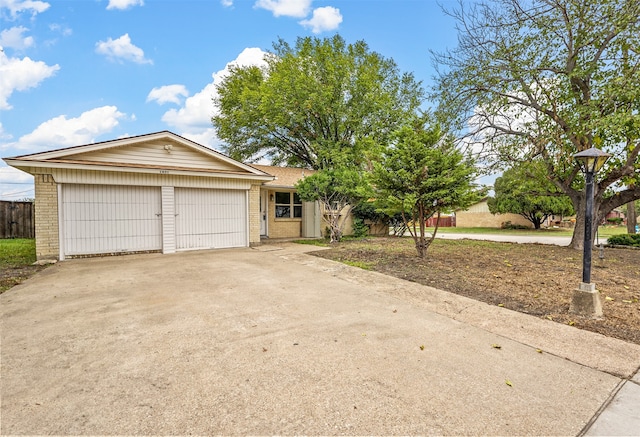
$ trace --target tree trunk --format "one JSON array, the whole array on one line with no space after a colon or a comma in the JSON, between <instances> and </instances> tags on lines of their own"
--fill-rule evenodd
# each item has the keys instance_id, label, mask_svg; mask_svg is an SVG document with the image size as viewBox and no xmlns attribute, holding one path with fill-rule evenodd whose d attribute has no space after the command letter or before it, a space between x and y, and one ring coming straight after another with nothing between
<instances>
[{"instance_id":1,"label":"tree trunk","mask_svg":"<svg viewBox=\"0 0 640 437\"><path fill-rule=\"evenodd\" d=\"M535 217L533 221L534 229L539 230L541 227L541 218L537 217Z\"/></svg>"},{"instance_id":2,"label":"tree trunk","mask_svg":"<svg viewBox=\"0 0 640 437\"><path fill-rule=\"evenodd\" d=\"M578 250L583 250L586 209L585 200L585 193L582 191L576 199L572 199L576 213L576 221L573 235L569 247ZM592 246L595 239L598 228L603 218L600 209L602 203L599 197L595 196L593 203L593 213L591 242Z\"/></svg>"},{"instance_id":3,"label":"tree trunk","mask_svg":"<svg viewBox=\"0 0 640 437\"><path fill-rule=\"evenodd\" d=\"M632 202L627 203L627 233L630 234L634 234L635 232L635 227L637 224L637 219L635 207L635 201L630 201Z\"/></svg>"}]
</instances>

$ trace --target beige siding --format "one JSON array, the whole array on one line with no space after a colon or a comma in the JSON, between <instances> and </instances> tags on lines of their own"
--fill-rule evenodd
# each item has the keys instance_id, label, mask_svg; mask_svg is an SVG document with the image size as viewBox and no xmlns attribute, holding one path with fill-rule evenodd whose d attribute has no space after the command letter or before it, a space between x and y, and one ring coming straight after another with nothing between
<instances>
[{"instance_id":1,"label":"beige siding","mask_svg":"<svg viewBox=\"0 0 640 437\"><path fill-rule=\"evenodd\" d=\"M176 253L176 248L175 221L176 221L175 208L175 191L173 186L162 186L161 191L162 228L162 243L163 253Z\"/></svg>"},{"instance_id":2,"label":"beige siding","mask_svg":"<svg viewBox=\"0 0 640 437\"><path fill-rule=\"evenodd\" d=\"M90 184L113 185L161 186L172 186L190 188L240 189L247 190L250 188L252 181L240 179L223 178L215 177L200 177L166 174L144 173L128 173L85 170L53 169L40 169L54 175L55 179L58 183Z\"/></svg>"},{"instance_id":3,"label":"beige siding","mask_svg":"<svg viewBox=\"0 0 640 437\"><path fill-rule=\"evenodd\" d=\"M111 148L99 151L82 153L68 156L67 159L97 162L122 163L134 163L141 165L176 167L199 169L238 171L238 167L212 157L207 157L201 152L169 140L157 141ZM172 147L169 151L164 148L169 145Z\"/></svg>"},{"instance_id":4,"label":"beige siding","mask_svg":"<svg viewBox=\"0 0 640 437\"><path fill-rule=\"evenodd\" d=\"M36 254L38 260L49 259L59 259L58 198L57 184L51 174L37 174L34 176L35 186L35 223L36 245Z\"/></svg>"}]
</instances>

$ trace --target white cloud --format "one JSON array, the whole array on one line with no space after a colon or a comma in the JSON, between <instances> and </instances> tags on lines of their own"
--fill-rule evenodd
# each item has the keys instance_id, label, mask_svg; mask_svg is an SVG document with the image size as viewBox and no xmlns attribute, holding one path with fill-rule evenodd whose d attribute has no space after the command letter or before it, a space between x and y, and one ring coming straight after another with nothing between
<instances>
[{"instance_id":1,"label":"white cloud","mask_svg":"<svg viewBox=\"0 0 640 437\"><path fill-rule=\"evenodd\" d=\"M11 109L8 99L14 91L23 91L30 88L36 87L45 79L51 76L61 68L57 65L49 66L41 61L34 61L27 57L21 59L17 58L8 58L4 52L0 52L0 110L6 110Z\"/></svg>"},{"instance_id":2,"label":"white cloud","mask_svg":"<svg viewBox=\"0 0 640 437\"><path fill-rule=\"evenodd\" d=\"M221 2L222 6L226 7L230 7L233 6L233 0L221 0Z\"/></svg>"},{"instance_id":3,"label":"white cloud","mask_svg":"<svg viewBox=\"0 0 640 437\"><path fill-rule=\"evenodd\" d=\"M98 136L112 131L127 114L118 111L116 106L103 106L82 113L79 117L69 118L65 115L60 115L41 124L32 132L23 136L16 142L4 145L2 149L14 149L33 153L37 151L87 144L94 142Z\"/></svg>"},{"instance_id":4,"label":"white cloud","mask_svg":"<svg viewBox=\"0 0 640 437\"><path fill-rule=\"evenodd\" d=\"M34 44L34 40L32 36L24 37L23 34L29 30L22 26L18 26L7 29L0 31L0 46L7 48L10 48L20 50L26 49Z\"/></svg>"},{"instance_id":5,"label":"white cloud","mask_svg":"<svg viewBox=\"0 0 640 437\"><path fill-rule=\"evenodd\" d=\"M265 9L272 12L275 17L285 16L301 18L307 16L309 12L312 0L257 0L254 7Z\"/></svg>"},{"instance_id":6,"label":"white cloud","mask_svg":"<svg viewBox=\"0 0 640 437\"><path fill-rule=\"evenodd\" d=\"M325 31L336 30L343 20L343 18L339 9L329 6L315 9L313 12L312 18L300 21L300 24L311 29L313 33L318 34Z\"/></svg>"},{"instance_id":7,"label":"white cloud","mask_svg":"<svg viewBox=\"0 0 640 437\"><path fill-rule=\"evenodd\" d=\"M183 107L178 109L172 109L166 112L162 118L163 122L182 131L200 130L211 126L210 118L213 114L213 104L211 99L216 92L215 85L211 83L205 86L203 90L186 99Z\"/></svg>"},{"instance_id":8,"label":"white cloud","mask_svg":"<svg viewBox=\"0 0 640 437\"><path fill-rule=\"evenodd\" d=\"M27 11L31 12L33 16L34 15L41 13L47 10L50 6L50 4L46 2L33 0L0 0L0 9L5 8L9 10L11 17L15 19L19 13Z\"/></svg>"},{"instance_id":9,"label":"white cloud","mask_svg":"<svg viewBox=\"0 0 640 437\"><path fill-rule=\"evenodd\" d=\"M236 59L228 63L225 68L212 74L213 81L205 86L201 91L186 99L183 107L167 111L162 118L163 122L179 131L181 135L205 145L216 147L220 144L211 125L211 118L217 111L213 103L212 99L217 96L217 86L229 73L230 65L247 66L252 65L265 66L264 57L267 53L258 48L245 48Z\"/></svg>"},{"instance_id":10,"label":"white cloud","mask_svg":"<svg viewBox=\"0 0 640 437\"><path fill-rule=\"evenodd\" d=\"M57 32L64 36L68 36L72 34L72 29L66 26L55 23L49 25L49 29L54 32Z\"/></svg>"},{"instance_id":11,"label":"white cloud","mask_svg":"<svg viewBox=\"0 0 640 437\"><path fill-rule=\"evenodd\" d=\"M106 10L114 10L112 9L124 10L134 6L144 6L144 0L109 0L109 4L107 6Z\"/></svg>"},{"instance_id":12,"label":"white cloud","mask_svg":"<svg viewBox=\"0 0 640 437\"><path fill-rule=\"evenodd\" d=\"M0 167L0 198L7 200L17 200L34 197L34 193L33 176L27 173L9 166L3 166L1 162Z\"/></svg>"},{"instance_id":13,"label":"white cloud","mask_svg":"<svg viewBox=\"0 0 640 437\"><path fill-rule=\"evenodd\" d=\"M105 56L112 61L129 61L140 64L153 64L153 61L145 58L143 50L131 43L131 40L128 34L128 32L115 40L109 37L107 41L99 41L96 45L96 52Z\"/></svg>"},{"instance_id":14,"label":"white cloud","mask_svg":"<svg viewBox=\"0 0 640 437\"><path fill-rule=\"evenodd\" d=\"M181 104L182 97L186 97L190 94L184 85L176 84L159 87L156 87L151 90L147 97L146 102L155 101L159 104L170 103Z\"/></svg>"},{"instance_id":15,"label":"white cloud","mask_svg":"<svg viewBox=\"0 0 640 437\"><path fill-rule=\"evenodd\" d=\"M33 176L29 174L15 168L6 166L8 167L0 167L0 184L7 183L28 183L33 181ZM13 187L14 189L17 187Z\"/></svg>"},{"instance_id":16,"label":"white cloud","mask_svg":"<svg viewBox=\"0 0 640 437\"><path fill-rule=\"evenodd\" d=\"M212 126L205 129L203 129L197 132L184 132L180 134L181 136L197 143L208 147L215 150L221 150L222 143L217 137L215 129Z\"/></svg>"},{"instance_id":17,"label":"white cloud","mask_svg":"<svg viewBox=\"0 0 640 437\"><path fill-rule=\"evenodd\" d=\"M0 121L0 140L7 140L12 138L13 137L9 134L4 132L4 129L2 124Z\"/></svg>"}]
</instances>

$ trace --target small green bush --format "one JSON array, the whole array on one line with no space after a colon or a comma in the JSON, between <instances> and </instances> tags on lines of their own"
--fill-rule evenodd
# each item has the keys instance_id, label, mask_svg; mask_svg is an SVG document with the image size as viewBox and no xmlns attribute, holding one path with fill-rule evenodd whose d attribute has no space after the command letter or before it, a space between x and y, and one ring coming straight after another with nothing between
<instances>
[{"instance_id":1,"label":"small green bush","mask_svg":"<svg viewBox=\"0 0 640 437\"><path fill-rule=\"evenodd\" d=\"M369 226L365 224L363 219L358 218L354 218L352 227L353 231L353 236L356 238L362 238L367 236L369 231Z\"/></svg>"},{"instance_id":2,"label":"small green bush","mask_svg":"<svg viewBox=\"0 0 640 437\"><path fill-rule=\"evenodd\" d=\"M616 225L620 225L623 221L624 220L620 217L610 217L612 218L607 218L606 220L609 224Z\"/></svg>"},{"instance_id":3,"label":"small green bush","mask_svg":"<svg viewBox=\"0 0 640 437\"><path fill-rule=\"evenodd\" d=\"M613 245L629 246L636 247L640 247L640 234L622 234L608 237L608 244Z\"/></svg>"},{"instance_id":4,"label":"small green bush","mask_svg":"<svg viewBox=\"0 0 640 437\"><path fill-rule=\"evenodd\" d=\"M514 224L510 221L506 221L501 224L501 228L503 229L507 229L511 230L516 229L529 229L529 227L522 225L518 224Z\"/></svg>"}]
</instances>

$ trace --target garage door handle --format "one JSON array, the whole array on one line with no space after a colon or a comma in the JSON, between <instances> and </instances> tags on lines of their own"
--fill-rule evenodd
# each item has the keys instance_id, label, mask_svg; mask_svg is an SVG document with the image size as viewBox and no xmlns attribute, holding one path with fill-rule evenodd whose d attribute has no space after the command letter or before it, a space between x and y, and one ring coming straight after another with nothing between
<instances>
[{"instance_id":1,"label":"garage door handle","mask_svg":"<svg viewBox=\"0 0 640 437\"><path fill-rule=\"evenodd\" d=\"M157 218L158 217L162 216L162 213L156 213Z\"/></svg>"}]
</instances>

